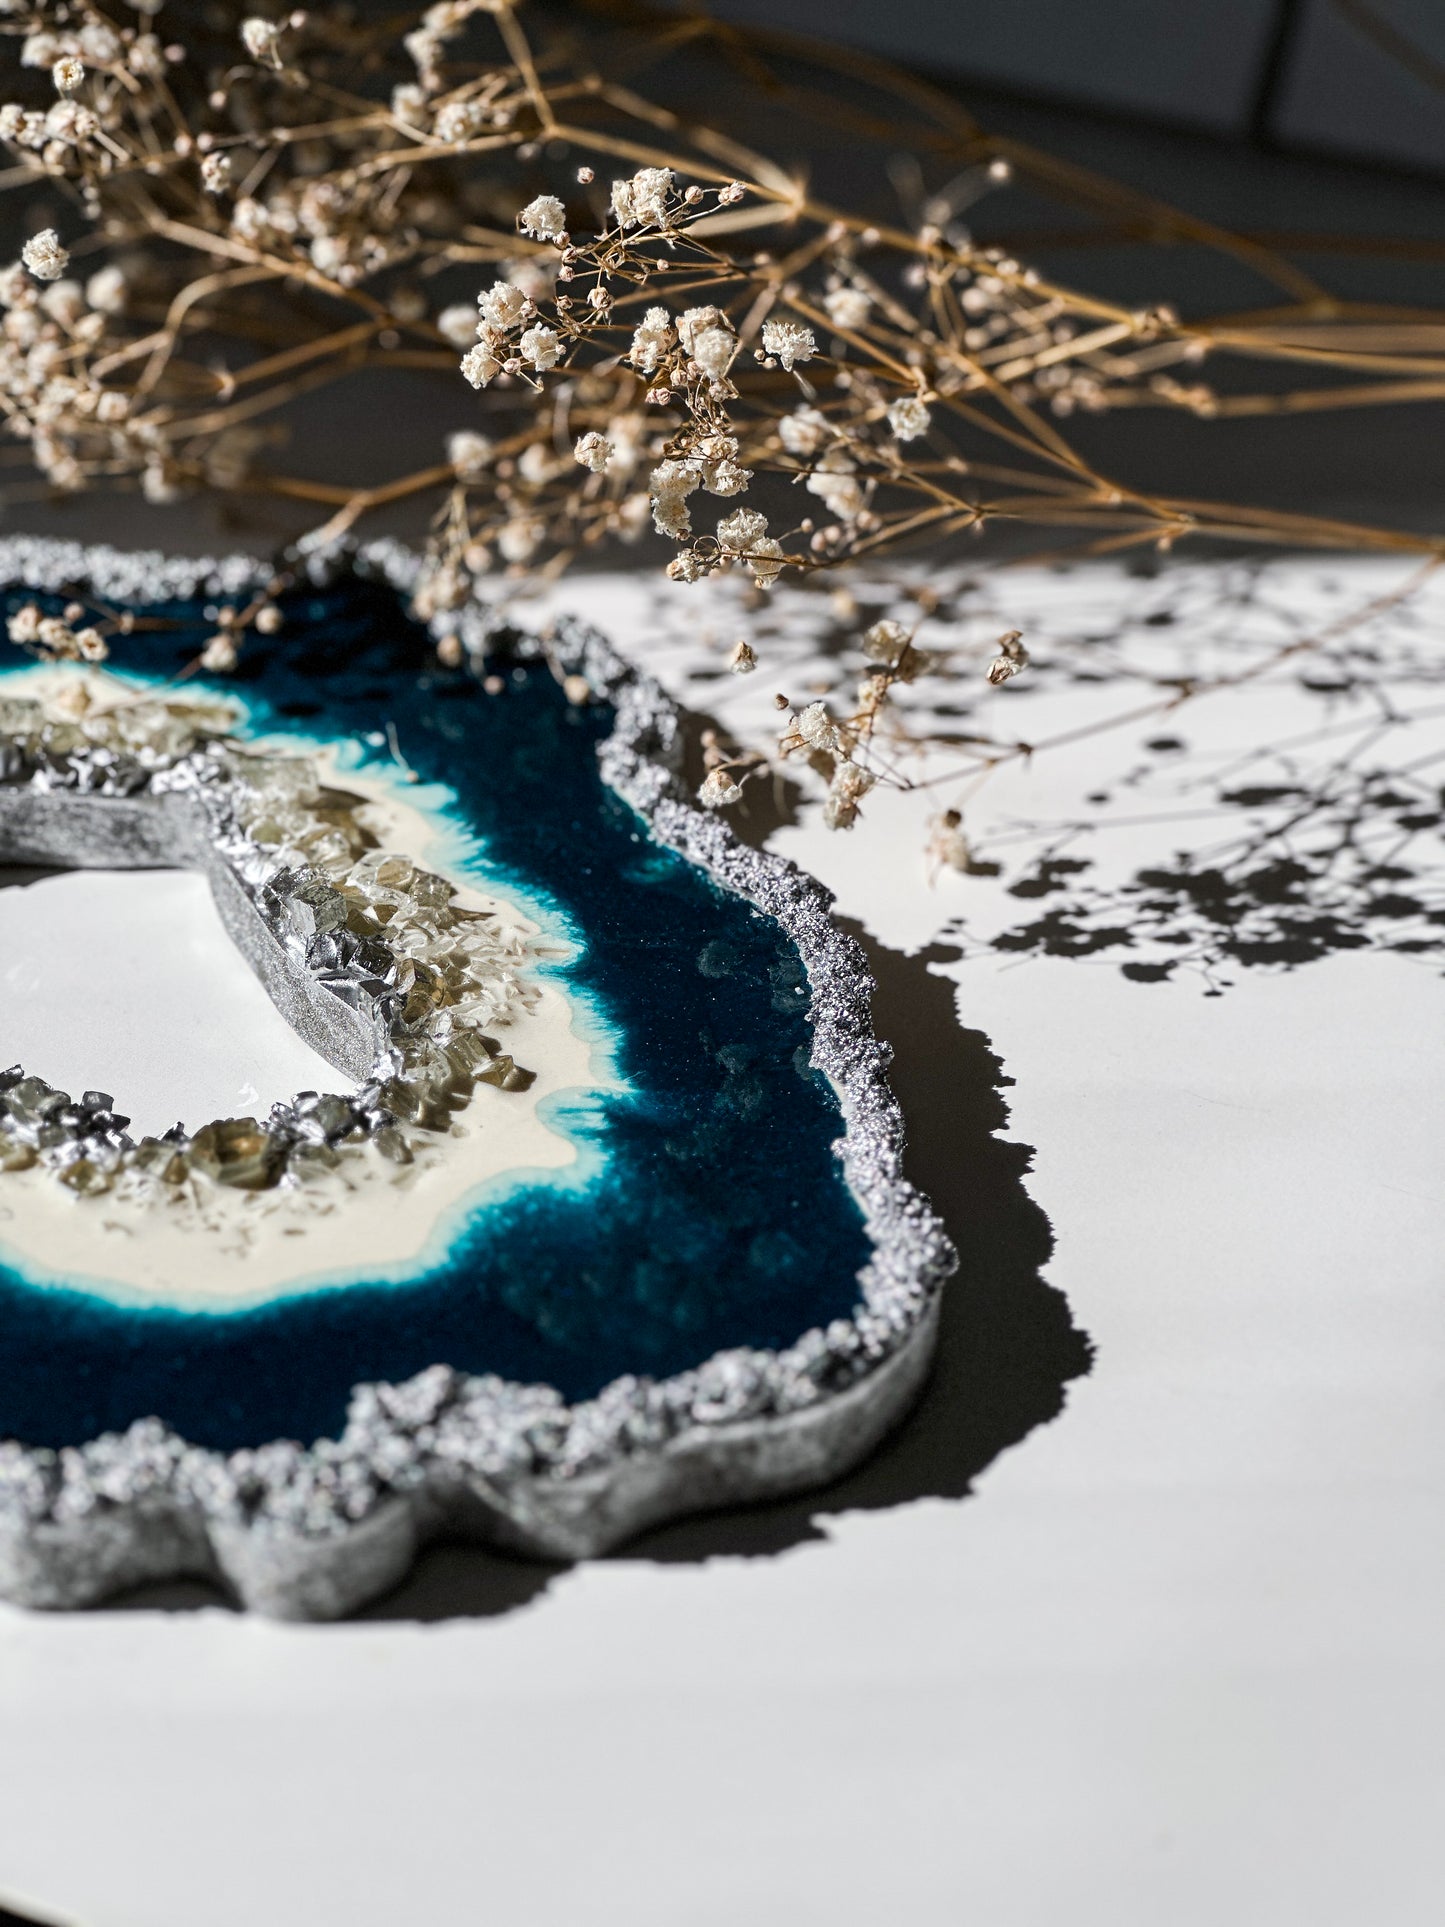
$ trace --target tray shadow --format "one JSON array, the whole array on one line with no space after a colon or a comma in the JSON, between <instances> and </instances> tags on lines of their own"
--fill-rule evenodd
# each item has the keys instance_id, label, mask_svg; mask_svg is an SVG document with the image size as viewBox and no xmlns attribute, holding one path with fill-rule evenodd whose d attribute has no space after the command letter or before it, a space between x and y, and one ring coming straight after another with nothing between
<instances>
[{"instance_id":1,"label":"tray shadow","mask_svg":"<svg viewBox=\"0 0 1445 1927\"><path fill-rule=\"evenodd\" d=\"M808 1541L826 1541L828 1518L852 1511L887 1509L923 1498L963 1499L993 1459L1063 1410L1068 1383L1090 1371L1093 1343L1074 1323L1065 1296L1041 1276L1053 1248L1052 1226L1025 1186L1033 1148L1006 1140L1008 1078L987 1036L960 1023L954 983L939 970L961 954L944 942L909 956L887 949L854 922L838 920L862 946L874 978L875 1028L894 1050L890 1079L909 1123L906 1174L929 1196L958 1248L961 1267L945 1291L937 1359L921 1399L901 1425L865 1463L827 1487L790 1499L689 1518L649 1532L608 1556L614 1559L686 1564L726 1556L766 1557ZM472 1544L447 1540L428 1546L402 1584L355 1615L362 1620L434 1621L505 1614L534 1601L565 1568L507 1557ZM230 1604L219 1589L201 1580L138 1588L97 1610L182 1610ZM758 797L740 831L761 844L795 809L796 797L781 783Z\"/></svg>"},{"instance_id":2,"label":"tray shadow","mask_svg":"<svg viewBox=\"0 0 1445 1927\"><path fill-rule=\"evenodd\" d=\"M850 924L874 972L876 1026L895 1048L892 1080L910 1125L907 1173L933 1201L960 1250L960 1270L945 1291L938 1355L929 1382L912 1413L865 1463L832 1485L795 1498L691 1518L651 1531L610 1555L612 1559L692 1564L717 1557L764 1557L828 1536L827 1519L851 1511L887 1509L923 1498L963 1499L995 1457L1061 1412L1069 1383L1091 1369L1092 1342L1073 1322L1067 1300L1040 1275L1054 1244L1049 1220L1025 1188L1033 1150L999 1136L1009 1117L1004 1092L1010 1082L985 1035L958 1022L954 985L935 968L958 954L942 944L908 957L883 948ZM430 1547L401 1587L362 1611L362 1618L429 1620L503 1613L536 1598L561 1570L506 1559L472 1546L447 1543Z\"/></svg>"}]
</instances>

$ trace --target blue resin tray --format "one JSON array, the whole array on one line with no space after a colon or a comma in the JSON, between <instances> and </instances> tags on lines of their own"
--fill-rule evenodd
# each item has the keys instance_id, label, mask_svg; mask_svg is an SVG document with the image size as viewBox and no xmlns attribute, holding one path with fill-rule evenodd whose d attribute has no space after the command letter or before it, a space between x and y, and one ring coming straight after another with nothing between
<instances>
[{"instance_id":1,"label":"blue resin tray","mask_svg":"<svg viewBox=\"0 0 1445 1927\"><path fill-rule=\"evenodd\" d=\"M203 691L231 705L235 743L324 753L364 791L406 780L451 884L521 906L538 937L519 974L547 985L591 1050L588 1081L548 1090L535 1109L567 1161L493 1174L437 1213L423 1249L381 1265L331 1261L318 1230L297 1276L220 1298L184 1288L149 1295L106 1276L102 1246L75 1274L1 1246L0 1591L35 1604L79 1604L147 1576L217 1571L262 1611L334 1616L397 1579L428 1532L459 1528L544 1556L583 1556L678 1511L814 1484L862 1456L903 1407L927 1367L937 1290L953 1259L938 1223L898 1172L902 1130L869 1026L867 973L810 879L741 845L679 790L673 705L590 630L563 624L545 646L465 611L465 666L448 671L405 605L415 558L389 547L308 569L282 595L279 633L249 636L236 672ZM402 995L352 959L350 985L317 935L305 870L256 859L228 855L255 938L227 918L281 1009L350 1077L327 1151L312 1099L287 1111L266 1183L294 1191L309 1158L361 1160L427 1128L404 1112ZM0 552L10 605L101 596L166 618L116 644L114 666L142 700L164 700L213 627L204 610L266 580L249 561L186 563L14 541ZM33 860L74 798L26 764L0 782L0 857ZM135 1161L118 1124L71 1111L70 1136L92 1131L100 1190ZM490 1129L505 1131L512 1057L499 1025L480 1054ZM44 1156L72 1168L67 1224L99 1211L78 1143L58 1142ZM287 986L260 950L283 940L311 958L309 982ZM139 802L89 795L89 845ZM192 1187L235 1178L196 1140ZM26 690L26 672L0 676L0 701ZM114 861L162 860L138 845Z\"/></svg>"}]
</instances>

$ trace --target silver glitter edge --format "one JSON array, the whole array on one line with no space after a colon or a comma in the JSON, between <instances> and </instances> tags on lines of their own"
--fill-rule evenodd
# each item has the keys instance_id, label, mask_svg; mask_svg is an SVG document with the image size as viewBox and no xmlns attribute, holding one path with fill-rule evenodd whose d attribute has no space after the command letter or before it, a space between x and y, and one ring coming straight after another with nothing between
<instances>
[{"instance_id":1,"label":"silver glitter edge","mask_svg":"<svg viewBox=\"0 0 1445 1927\"><path fill-rule=\"evenodd\" d=\"M871 980L860 948L832 922L830 893L788 860L744 846L721 819L694 808L680 782L681 714L671 698L587 624L563 617L547 641L548 654L615 708L616 727L598 749L603 780L644 818L657 838L775 919L799 948L812 994L813 1061L837 1090L846 1130L836 1149L873 1245L854 1316L805 1333L783 1351L732 1348L662 1382L624 1376L571 1407L552 1389L434 1366L403 1383L356 1386L341 1437L304 1446L287 1440L225 1454L192 1445L156 1419L58 1451L0 1442L0 1597L37 1608L83 1607L135 1583L195 1575L225 1580L248 1608L277 1618L338 1618L401 1580L428 1538L456 1532L537 1558L572 1560L602 1553L649 1526L686 1513L815 1488L860 1462L907 1410L931 1363L941 1288L957 1261L939 1218L902 1174L903 1116L884 1076L889 1053L872 1032ZM0 541L0 585L58 592L87 588L115 603L243 594L269 581L274 571L252 557L184 558L15 536ZM422 559L390 541L305 555L296 573L319 587L349 569L408 593ZM501 634L519 655L544 647L478 602L446 618L476 661Z\"/></svg>"}]
</instances>

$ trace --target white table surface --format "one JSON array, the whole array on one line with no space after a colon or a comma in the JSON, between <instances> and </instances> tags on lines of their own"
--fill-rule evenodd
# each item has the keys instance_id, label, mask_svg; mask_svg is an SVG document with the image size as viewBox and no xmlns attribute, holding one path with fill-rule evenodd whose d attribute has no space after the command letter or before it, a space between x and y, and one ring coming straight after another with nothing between
<instances>
[{"instance_id":1,"label":"white table surface","mask_svg":"<svg viewBox=\"0 0 1445 1927\"><path fill-rule=\"evenodd\" d=\"M1152 985L1125 981L1112 959L919 956L951 919L1018 916L1000 882L949 875L929 890L919 851L933 792L878 799L851 838L825 834L810 803L772 842L824 876L879 953L919 1165L964 1240L977 1179L980 1044L948 1029L951 978L961 1024L988 1037L1012 1080L1007 1138L1035 1147L1027 1186L1057 1239L1041 1285L1028 1258L995 1299L1017 1378L1037 1352L1042 1404L1057 1395L1063 1296L1097 1353L1063 1408L966 1480L987 1427L957 1401L971 1369L954 1336L917 1430L836 1495L752 1518L676 1530L634 1552L563 1573L439 1550L400 1599L340 1627L269 1626L222 1611L125 1610L51 1619L0 1609L0 1898L77 1927L376 1927L460 1921L531 1927L798 1922L997 1927L1422 1927L1437 1920L1445 1860L1443 1659L1445 1088L1438 963L1400 955L1341 954L1288 972L1240 970L1222 997L1189 973ZM73 1000L70 1045L90 1063L107 1027L84 987L139 978L148 930L229 963L205 898L188 880L83 878L0 893L0 981L11 1028L26 967L79 914L110 937L48 985ZM551 601L601 616L625 645L644 632L669 683L756 736L774 685L805 689L809 643L779 639L749 682L708 680L720 646L750 618L720 595L572 580ZM259 999L228 1034L178 986L148 1018L137 995L129 1043L160 1111L252 1086L266 1099L295 1087L295 1042ZM989 594L1024 613L1042 665L1035 706L995 711L1032 732L1096 713L1097 684L1044 684L1054 640L1156 591L1102 570L1084 579L1016 575ZM982 831L1070 813L1082 788L1136 767L1141 724L1000 776L969 812ZM1309 703L1283 676L1183 712L1176 725L1203 757L1295 731ZM183 1008L191 1082L180 1101L156 1010ZM1121 862L1168 855L1173 829L1120 823ZM1333 572L1337 591L1365 599L1386 580L1366 566ZM1273 578L1290 608L1318 593L1315 571ZM133 893L106 923L104 893Z\"/></svg>"}]
</instances>

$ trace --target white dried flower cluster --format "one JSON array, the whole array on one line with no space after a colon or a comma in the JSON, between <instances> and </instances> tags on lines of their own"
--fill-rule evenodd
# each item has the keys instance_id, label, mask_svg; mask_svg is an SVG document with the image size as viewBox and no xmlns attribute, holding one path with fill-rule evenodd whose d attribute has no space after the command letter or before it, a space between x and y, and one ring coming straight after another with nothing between
<instances>
[{"instance_id":1,"label":"white dried flower cluster","mask_svg":"<svg viewBox=\"0 0 1445 1927\"><path fill-rule=\"evenodd\" d=\"M648 309L634 332L627 358L640 373L649 375L655 372L663 358L675 344L677 339L669 312L665 307L657 306Z\"/></svg>"},{"instance_id":2,"label":"white dried flower cluster","mask_svg":"<svg viewBox=\"0 0 1445 1927\"><path fill-rule=\"evenodd\" d=\"M852 761L841 761L835 767L823 808L823 819L827 828L834 830L851 830L857 820L862 799L875 786L876 776Z\"/></svg>"},{"instance_id":3,"label":"white dried flower cluster","mask_svg":"<svg viewBox=\"0 0 1445 1927\"><path fill-rule=\"evenodd\" d=\"M577 439L574 445L574 458L578 464L595 473L602 473L606 469L613 450L611 442L598 431L588 431Z\"/></svg>"},{"instance_id":4,"label":"white dried flower cluster","mask_svg":"<svg viewBox=\"0 0 1445 1927\"><path fill-rule=\"evenodd\" d=\"M431 130L435 139L448 145L460 146L477 137L493 124L493 115L487 104L478 100L456 100L442 103L436 111ZM414 104L418 109L424 105L419 90L415 102L404 93L400 102L394 97L394 106L400 105L404 115Z\"/></svg>"},{"instance_id":5,"label":"white dried flower cluster","mask_svg":"<svg viewBox=\"0 0 1445 1927\"><path fill-rule=\"evenodd\" d=\"M566 240L566 217L564 205L556 196L540 195L522 209L518 217L518 223L523 232L538 240L559 244Z\"/></svg>"},{"instance_id":6,"label":"white dried flower cluster","mask_svg":"<svg viewBox=\"0 0 1445 1927\"><path fill-rule=\"evenodd\" d=\"M539 518L519 514L508 520L498 532L497 545L503 559L512 564L520 566L532 560L545 537L545 526Z\"/></svg>"},{"instance_id":7,"label":"white dried flower cluster","mask_svg":"<svg viewBox=\"0 0 1445 1927\"><path fill-rule=\"evenodd\" d=\"M246 50L253 60L280 70L284 64L280 52L281 24L264 18L253 16L241 22L240 37Z\"/></svg>"},{"instance_id":8,"label":"white dried flower cluster","mask_svg":"<svg viewBox=\"0 0 1445 1927\"><path fill-rule=\"evenodd\" d=\"M726 379L737 348L737 339L728 326L714 324L694 332L691 343L691 355L700 370L714 383L720 383Z\"/></svg>"},{"instance_id":9,"label":"white dried flower cluster","mask_svg":"<svg viewBox=\"0 0 1445 1927\"><path fill-rule=\"evenodd\" d=\"M44 229L25 242L21 252L21 258L25 266L37 279L49 282L59 280L69 265L70 257L55 229Z\"/></svg>"},{"instance_id":10,"label":"white dried flower cluster","mask_svg":"<svg viewBox=\"0 0 1445 1927\"><path fill-rule=\"evenodd\" d=\"M461 372L474 388L484 387L501 372L541 374L555 366L562 356L563 342L557 331L534 319L536 309L530 297L511 281L499 281L478 296L479 315L475 325L476 343L461 359Z\"/></svg>"},{"instance_id":11,"label":"white dried flower cluster","mask_svg":"<svg viewBox=\"0 0 1445 1927\"><path fill-rule=\"evenodd\" d=\"M498 281L488 290L479 295L477 304L482 323L494 333L503 334L519 325L531 313L531 304L528 297L520 287L508 281Z\"/></svg>"},{"instance_id":12,"label":"white dried flower cluster","mask_svg":"<svg viewBox=\"0 0 1445 1927\"><path fill-rule=\"evenodd\" d=\"M757 586L762 589L772 588L781 572L784 556L781 544L767 533L768 519L760 512L752 509L740 508L718 523L716 533L719 545L724 554L744 560Z\"/></svg>"},{"instance_id":13,"label":"white dried flower cluster","mask_svg":"<svg viewBox=\"0 0 1445 1927\"><path fill-rule=\"evenodd\" d=\"M778 424L778 433L783 448L789 453L803 459L811 458L823 447L833 432L827 418L817 407L805 406L782 417Z\"/></svg>"},{"instance_id":14,"label":"white dried flower cluster","mask_svg":"<svg viewBox=\"0 0 1445 1927\"><path fill-rule=\"evenodd\" d=\"M1028 477L1004 483L968 443L996 432L1011 470L1049 476L1047 515L1097 523L1157 516L1163 542L1180 533L1177 506L1059 476L1056 432L1032 415L1162 405L1206 417L1221 406L1196 366L1214 347L1163 307L1127 314L1045 282L1001 248L976 244L951 189L934 197L913 237L836 216L774 162L759 161L756 181L702 187L662 147L675 120L559 47L533 59L515 0L433 0L386 28L412 70L383 70L374 21L349 7L316 17L211 0L202 37L185 6L140 0L105 15L92 0L0 0L12 30L0 42L29 77L0 108L6 179L28 208L65 208L65 239L47 227L0 276L0 366L9 426L54 491L118 484L161 504L192 488L267 490L306 500L317 485L289 473L280 418L301 390L379 362L451 361L485 401L454 391L461 421L484 408L487 431L461 427L418 473L337 497L326 540L383 502L430 496L438 511L414 599L444 662L461 662L464 605L494 562L518 570L659 530L675 547L666 572L685 583L730 570L767 589L789 568L816 570L882 552L911 529L979 530L996 514L1046 519ZM788 726L792 751L832 762L825 819L847 829L872 783L894 780L866 749L896 686L947 665L918 651L908 624L884 619L861 637L866 669L850 714L810 703ZM986 670L996 685L1017 677L1028 655L1006 636ZM475 307L457 299L452 275L487 262ZM223 622L206 653L220 674L236 633ZM967 170L968 195L1007 176L1002 163ZM742 786L735 763L709 777L719 797ZM764 224L780 216L781 249L742 202L757 192ZM596 152L575 106L598 107ZM757 656L740 642L728 667L746 674ZM605 153L632 156L610 179ZM774 537L764 508L796 533Z\"/></svg>"},{"instance_id":15,"label":"white dried flower cluster","mask_svg":"<svg viewBox=\"0 0 1445 1927\"><path fill-rule=\"evenodd\" d=\"M816 342L811 328L801 323L786 319L773 318L764 322L762 330L762 343L765 354L776 358L785 370L791 371L796 363L804 363L812 359L816 352Z\"/></svg>"},{"instance_id":16,"label":"white dried flower cluster","mask_svg":"<svg viewBox=\"0 0 1445 1927\"><path fill-rule=\"evenodd\" d=\"M84 486L88 466L103 463L144 471L161 457L164 428L149 417L133 418L130 395L122 388L104 385L89 373L89 360L105 345L112 315L125 307L126 286L118 268L102 269L86 283L49 276L66 254L49 231L30 242L31 262L18 261L0 273L0 379L7 396L10 433L27 441L37 467L53 486L70 492ZM45 271L41 288L35 284L41 269Z\"/></svg>"},{"instance_id":17,"label":"white dried flower cluster","mask_svg":"<svg viewBox=\"0 0 1445 1927\"><path fill-rule=\"evenodd\" d=\"M702 479L698 469L687 463L670 459L662 462L653 470L649 478L649 494L651 499L654 525L659 533L679 538L689 535L692 527L686 499L701 486Z\"/></svg>"},{"instance_id":18,"label":"white dried flower cluster","mask_svg":"<svg viewBox=\"0 0 1445 1927\"><path fill-rule=\"evenodd\" d=\"M210 674L229 674L237 667L238 653L234 636L223 630L209 638L203 647L199 659L201 668Z\"/></svg>"},{"instance_id":19,"label":"white dried flower cluster","mask_svg":"<svg viewBox=\"0 0 1445 1927\"><path fill-rule=\"evenodd\" d=\"M392 200L375 184L341 183L331 177L297 179L272 190L264 202L244 193L231 210L230 227L233 239L256 249L259 256L291 256L344 289L356 287L367 275L377 273L407 248L408 241Z\"/></svg>"},{"instance_id":20,"label":"white dried flower cluster","mask_svg":"<svg viewBox=\"0 0 1445 1927\"><path fill-rule=\"evenodd\" d=\"M832 515L842 522L854 520L862 514L866 501L865 491L857 476L856 463L842 446L835 444L825 449L817 458L814 467L805 484L808 491L821 499Z\"/></svg>"},{"instance_id":21,"label":"white dried flower cluster","mask_svg":"<svg viewBox=\"0 0 1445 1927\"><path fill-rule=\"evenodd\" d=\"M706 808L715 809L726 806L740 799L743 789L722 765L709 770L698 791L698 799Z\"/></svg>"},{"instance_id":22,"label":"white dried flower cluster","mask_svg":"<svg viewBox=\"0 0 1445 1927\"><path fill-rule=\"evenodd\" d=\"M7 633L11 642L19 646L31 648L48 660L100 662L108 657L108 645L101 631L93 625L77 626L82 609L71 604L61 616L45 616L36 603L26 603L7 618Z\"/></svg>"},{"instance_id":23,"label":"white dried flower cluster","mask_svg":"<svg viewBox=\"0 0 1445 1927\"><path fill-rule=\"evenodd\" d=\"M441 310L436 317L436 329L450 345L461 350L468 350L476 338L477 312L470 303L453 303Z\"/></svg>"},{"instance_id":24,"label":"white dried flower cluster","mask_svg":"<svg viewBox=\"0 0 1445 1927\"><path fill-rule=\"evenodd\" d=\"M449 435L447 446L447 457L455 469L459 480L470 483L480 482L494 455L495 445L490 438L476 431L462 430Z\"/></svg>"},{"instance_id":25,"label":"white dried flower cluster","mask_svg":"<svg viewBox=\"0 0 1445 1927\"><path fill-rule=\"evenodd\" d=\"M866 291L846 285L830 292L825 297L823 304L832 324L841 330L857 330L867 326L872 310L872 299Z\"/></svg>"},{"instance_id":26,"label":"white dried flower cluster","mask_svg":"<svg viewBox=\"0 0 1445 1927\"><path fill-rule=\"evenodd\" d=\"M911 642L911 631L898 620L884 618L871 625L862 638L863 652L870 661L892 665L898 661Z\"/></svg>"},{"instance_id":27,"label":"white dried flower cluster","mask_svg":"<svg viewBox=\"0 0 1445 1927\"><path fill-rule=\"evenodd\" d=\"M667 224L674 179L671 170L664 167L645 167L629 179L619 179L612 182L611 205L614 218L621 229L629 229L647 225L662 227Z\"/></svg>"},{"instance_id":28,"label":"white dried flower cluster","mask_svg":"<svg viewBox=\"0 0 1445 1927\"><path fill-rule=\"evenodd\" d=\"M694 445L690 459L700 471L704 488L715 496L730 497L745 492L753 478L753 471L739 466L739 439L729 434L716 433L704 436Z\"/></svg>"},{"instance_id":29,"label":"white dried flower cluster","mask_svg":"<svg viewBox=\"0 0 1445 1927\"><path fill-rule=\"evenodd\" d=\"M807 706L789 720L789 726L782 740L791 749L805 749L811 752L836 755L845 751L847 745L844 733L831 715L825 702L817 701Z\"/></svg>"},{"instance_id":30,"label":"white dried flower cluster","mask_svg":"<svg viewBox=\"0 0 1445 1927\"><path fill-rule=\"evenodd\" d=\"M899 442L910 442L926 434L932 423L932 416L926 404L917 396L905 396L894 402L889 408L887 417L889 425Z\"/></svg>"},{"instance_id":31,"label":"white dried flower cluster","mask_svg":"<svg viewBox=\"0 0 1445 1927\"><path fill-rule=\"evenodd\" d=\"M557 332L541 323L536 323L521 335L518 346L522 361L539 372L552 368L559 361L562 351L562 342Z\"/></svg>"},{"instance_id":32,"label":"white dried flower cluster","mask_svg":"<svg viewBox=\"0 0 1445 1927\"><path fill-rule=\"evenodd\" d=\"M108 318L124 314L127 302L127 286L123 270L116 264L109 264L94 273L85 284L84 294L86 303L91 310Z\"/></svg>"}]
</instances>

